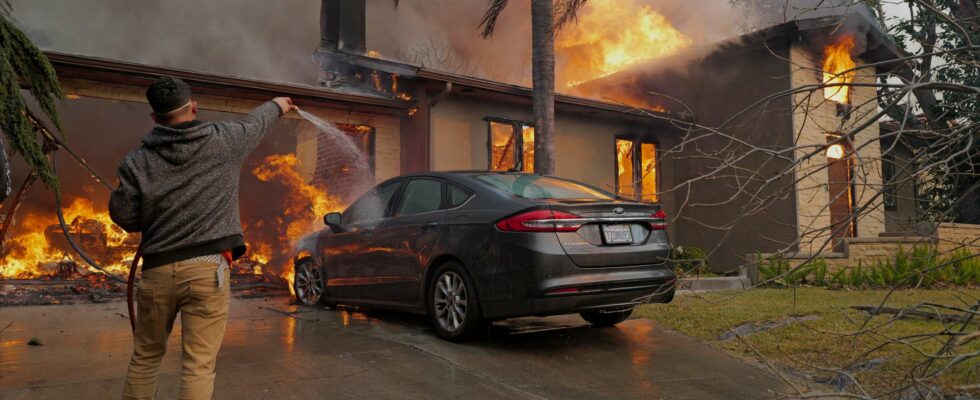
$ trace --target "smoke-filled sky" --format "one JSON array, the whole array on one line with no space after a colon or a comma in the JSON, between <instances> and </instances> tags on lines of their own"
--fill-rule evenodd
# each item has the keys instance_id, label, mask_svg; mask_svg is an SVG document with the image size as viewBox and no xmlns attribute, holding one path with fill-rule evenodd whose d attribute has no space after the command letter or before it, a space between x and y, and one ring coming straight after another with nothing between
<instances>
[{"instance_id":1,"label":"smoke-filled sky","mask_svg":"<svg viewBox=\"0 0 980 400\"><path fill-rule=\"evenodd\" d=\"M316 83L316 67L311 56L319 40L319 0L170 0L163 2L120 0L13 0L15 19L42 48L65 52L169 67L277 81L310 84ZM527 1L511 2L500 19L496 33L490 40L480 39L478 26L487 0L404 0L396 10L388 0L368 0L367 48L379 51L384 57L513 83L528 84L530 74L530 11ZM587 16L590 7L613 4L617 8L649 7L666 17L677 30L688 37L693 45L706 45L767 24L781 22L783 0L740 0L749 10L733 11L729 0L592 0L582 12Z\"/></svg>"}]
</instances>

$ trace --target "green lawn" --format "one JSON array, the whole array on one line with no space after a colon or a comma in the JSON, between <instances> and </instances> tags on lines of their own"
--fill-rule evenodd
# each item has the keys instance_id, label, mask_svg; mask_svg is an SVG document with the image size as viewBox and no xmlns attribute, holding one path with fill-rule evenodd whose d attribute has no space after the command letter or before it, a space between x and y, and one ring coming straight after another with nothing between
<instances>
[{"instance_id":1,"label":"green lawn","mask_svg":"<svg viewBox=\"0 0 980 400\"><path fill-rule=\"evenodd\" d=\"M867 314L847 308L853 305L880 305L888 292L879 290L848 291L817 288L757 289L742 293L713 293L701 295L679 295L668 305L653 304L640 307L633 316L651 319L680 332L696 337L715 347L762 365L767 359L786 377L802 388L825 391L826 387L813 384L837 375L819 368L837 368L867 360L875 359L884 361L870 370L856 371L852 374L872 396L882 395L909 382L909 371L927 358L918 351L934 354L946 342L945 338L921 338L909 344L894 343L893 339L911 335L943 331L940 321L920 319L905 319L882 325L892 317L883 315L872 318L868 326L876 328L861 334L853 335L867 319ZM903 290L893 292L885 306L899 308L925 302L956 306L966 308L980 301L980 289L947 290ZM925 384L941 386L946 393L967 392L980 393L980 356L976 356L951 368ZM820 318L786 325L771 330L743 337L745 342L738 339L721 340L720 335L743 323L781 320L792 316L816 316ZM980 337L954 349L954 354L980 353ZM975 332L980 328L977 319L965 331ZM947 362L948 358L933 364L933 370ZM949 330L959 330L962 324L950 324ZM847 390L857 391L852 384Z\"/></svg>"}]
</instances>

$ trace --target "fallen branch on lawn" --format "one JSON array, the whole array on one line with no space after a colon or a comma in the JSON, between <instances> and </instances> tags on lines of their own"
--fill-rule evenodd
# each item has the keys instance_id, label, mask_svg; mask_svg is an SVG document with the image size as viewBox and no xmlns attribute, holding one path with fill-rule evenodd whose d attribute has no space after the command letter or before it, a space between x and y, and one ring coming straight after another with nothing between
<instances>
[{"instance_id":1,"label":"fallen branch on lawn","mask_svg":"<svg viewBox=\"0 0 980 400\"><path fill-rule=\"evenodd\" d=\"M901 309L889 307L869 306L852 306L849 308L866 312L872 315L883 314L891 314L895 315L899 318L916 317L931 319L943 322L966 322L968 317L959 315L928 312L911 309Z\"/></svg>"}]
</instances>

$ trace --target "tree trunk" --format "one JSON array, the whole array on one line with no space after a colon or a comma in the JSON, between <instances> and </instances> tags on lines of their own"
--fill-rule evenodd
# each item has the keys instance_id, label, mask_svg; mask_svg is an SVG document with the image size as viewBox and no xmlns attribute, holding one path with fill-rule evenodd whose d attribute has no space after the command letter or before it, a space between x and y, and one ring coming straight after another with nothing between
<instances>
[{"instance_id":1,"label":"tree trunk","mask_svg":"<svg viewBox=\"0 0 980 400\"><path fill-rule=\"evenodd\" d=\"M535 124L534 164L535 172L542 174L554 174L555 170L554 147L554 98L555 76L554 31L554 5L552 0L532 0L532 70L533 92L533 109Z\"/></svg>"}]
</instances>

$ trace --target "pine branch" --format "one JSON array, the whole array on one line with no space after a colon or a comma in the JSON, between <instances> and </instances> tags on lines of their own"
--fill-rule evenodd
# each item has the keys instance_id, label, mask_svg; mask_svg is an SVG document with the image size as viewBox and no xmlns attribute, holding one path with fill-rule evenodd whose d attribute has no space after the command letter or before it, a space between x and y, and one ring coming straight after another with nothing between
<instances>
[{"instance_id":1,"label":"pine branch","mask_svg":"<svg viewBox=\"0 0 980 400\"><path fill-rule=\"evenodd\" d=\"M37 171L41 179L47 186L55 191L59 190L58 182L48 162L33 126L25 114L26 104L20 89L27 89L60 132L64 130L57 112L55 101L64 98L57 75L45 55L10 20L7 5L0 1L0 48L0 129L7 137L14 152L20 154L32 169Z\"/></svg>"}]
</instances>

